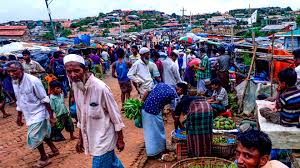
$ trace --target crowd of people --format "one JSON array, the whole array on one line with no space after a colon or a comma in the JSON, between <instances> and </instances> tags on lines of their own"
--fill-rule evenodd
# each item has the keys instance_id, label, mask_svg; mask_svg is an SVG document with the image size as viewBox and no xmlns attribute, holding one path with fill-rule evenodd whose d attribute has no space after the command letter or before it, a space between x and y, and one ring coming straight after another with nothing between
<instances>
[{"instance_id":1,"label":"crowd of people","mask_svg":"<svg viewBox=\"0 0 300 168\"><path fill-rule=\"evenodd\" d=\"M212 50L209 58L205 48L191 49L176 49L176 45L166 49L157 44L151 49L134 45L126 48L114 47L101 50L93 49L87 54L74 50L69 50L67 55L61 51L57 51L49 55L49 59L46 67L42 67L39 63L31 59L31 51L25 50L19 56L0 57L1 65L0 109L5 119L11 115L5 111L5 105L8 101L11 105L16 104L18 113L17 122L19 126L23 125L22 115L28 127L27 142L30 149L38 149L40 158L34 167L44 167L50 163L49 158L59 155L59 151L52 141L60 141L65 139L61 133L63 129L70 133L70 140L79 139L75 150L80 153L84 152L93 156L93 168L123 167L122 163L115 154L114 149L123 150L125 146L122 130L125 126L122 120L121 113L115 100L109 87L100 79L111 70L111 76L117 78L120 88L122 105L131 95L133 88L138 92L139 99L143 101L142 114L142 121L147 157L152 158L160 158L166 151L166 137L163 116L164 107L169 104L176 131L187 130L188 152L189 157L212 156L212 130L214 117L229 110L228 93L230 91L229 70L234 64L224 47ZM284 111L267 115L280 115L275 123L287 125L299 125L299 111L298 102L300 90L296 87L297 79L300 80L299 66L300 50L295 50L296 70L290 68L282 71L279 75L279 81L278 108ZM272 144L268 136L258 130L250 130L240 135L237 150L237 163L239 167L262 167L269 164L274 165L278 163L269 163L269 156ZM70 107L75 106L75 114L65 104L65 99L70 96ZM47 155L43 145L44 141L51 149L52 153ZM186 124L182 123L180 119L181 114L186 115ZM74 136L75 126L79 129L79 137ZM193 88L197 92L193 95L188 93ZM76 124L72 124L75 119Z\"/></svg>"}]
</instances>

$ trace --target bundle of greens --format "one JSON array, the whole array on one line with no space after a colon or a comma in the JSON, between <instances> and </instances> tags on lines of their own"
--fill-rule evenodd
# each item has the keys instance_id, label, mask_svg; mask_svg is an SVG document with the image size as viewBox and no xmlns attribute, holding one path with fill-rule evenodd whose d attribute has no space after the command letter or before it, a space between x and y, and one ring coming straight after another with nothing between
<instances>
[{"instance_id":1,"label":"bundle of greens","mask_svg":"<svg viewBox=\"0 0 300 168\"><path fill-rule=\"evenodd\" d=\"M141 111L143 103L140 100L136 99L128 99L124 104L124 111L125 117L131 120L135 120L136 119L141 120Z\"/></svg>"},{"instance_id":2,"label":"bundle of greens","mask_svg":"<svg viewBox=\"0 0 300 168\"><path fill-rule=\"evenodd\" d=\"M229 105L233 113L233 114L237 114L239 106L238 104L237 95L234 93L229 93L228 95L228 99Z\"/></svg>"}]
</instances>

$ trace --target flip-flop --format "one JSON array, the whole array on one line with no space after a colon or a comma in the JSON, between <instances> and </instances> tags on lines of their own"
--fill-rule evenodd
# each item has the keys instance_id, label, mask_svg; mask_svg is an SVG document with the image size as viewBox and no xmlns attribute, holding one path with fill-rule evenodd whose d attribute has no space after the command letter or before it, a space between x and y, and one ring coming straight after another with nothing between
<instances>
[{"instance_id":1,"label":"flip-flop","mask_svg":"<svg viewBox=\"0 0 300 168\"><path fill-rule=\"evenodd\" d=\"M48 157L51 158L52 158L59 155L60 154L57 150L57 152L48 154Z\"/></svg>"},{"instance_id":2,"label":"flip-flop","mask_svg":"<svg viewBox=\"0 0 300 168\"><path fill-rule=\"evenodd\" d=\"M2 116L4 117L2 118L6 118L10 116L11 116L11 114L7 114Z\"/></svg>"},{"instance_id":3,"label":"flip-flop","mask_svg":"<svg viewBox=\"0 0 300 168\"><path fill-rule=\"evenodd\" d=\"M48 159L44 161L40 160L38 160L37 163L36 163L31 167L36 168L41 168L45 167L50 164L51 164L51 161Z\"/></svg>"}]
</instances>

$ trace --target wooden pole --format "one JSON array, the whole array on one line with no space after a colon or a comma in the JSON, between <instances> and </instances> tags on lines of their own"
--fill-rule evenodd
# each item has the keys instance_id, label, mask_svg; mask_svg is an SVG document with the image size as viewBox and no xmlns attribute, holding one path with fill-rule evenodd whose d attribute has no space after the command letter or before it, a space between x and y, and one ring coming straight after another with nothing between
<instances>
[{"instance_id":1,"label":"wooden pole","mask_svg":"<svg viewBox=\"0 0 300 168\"><path fill-rule=\"evenodd\" d=\"M294 51L294 32L292 28L291 32L292 44L292 51Z\"/></svg>"},{"instance_id":2,"label":"wooden pole","mask_svg":"<svg viewBox=\"0 0 300 168\"><path fill-rule=\"evenodd\" d=\"M270 73L271 77L271 87L270 94L272 98L273 96L273 86L274 78L273 80L274 76L274 43L275 37L273 33L272 40L272 50L271 65L271 75Z\"/></svg>"},{"instance_id":3,"label":"wooden pole","mask_svg":"<svg viewBox=\"0 0 300 168\"><path fill-rule=\"evenodd\" d=\"M255 60L257 47L255 43L255 34L256 33L252 32L253 49L253 54L251 63L250 68L248 72L247 78L245 80L246 84L245 82L245 86L242 93L242 97L240 103L239 101L239 106L238 113L240 114L242 112L244 100L246 92L248 87L251 74L251 72L252 72Z\"/></svg>"}]
</instances>

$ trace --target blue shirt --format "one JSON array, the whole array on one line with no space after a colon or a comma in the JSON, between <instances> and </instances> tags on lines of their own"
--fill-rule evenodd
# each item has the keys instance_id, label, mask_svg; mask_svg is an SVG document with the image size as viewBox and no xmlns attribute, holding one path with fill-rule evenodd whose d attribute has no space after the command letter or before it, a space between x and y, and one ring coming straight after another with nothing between
<instances>
[{"instance_id":1,"label":"blue shirt","mask_svg":"<svg viewBox=\"0 0 300 168\"><path fill-rule=\"evenodd\" d=\"M128 71L127 65L125 60L122 60L124 61L120 64L117 60L116 63L116 70L119 82L120 81L128 81L129 79L127 75Z\"/></svg>"},{"instance_id":2,"label":"blue shirt","mask_svg":"<svg viewBox=\"0 0 300 168\"><path fill-rule=\"evenodd\" d=\"M146 112L154 115L158 115L163 109L165 105L169 104L173 100L178 97L176 92L174 88L172 86L162 83L160 83L156 85L156 86L149 94L144 103L143 108Z\"/></svg>"},{"instance_id":3,"label":"blue shirt","mask_svg":"<svg viewBox=\"0 0 300 168\"><path fill-rule=\"evenodd\" d=\"M181 69L183 65L183 58L182 57L178 57L178 61L179 69Z\"/></svg>"}]
</instances>

